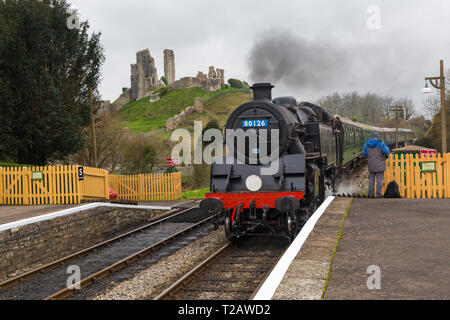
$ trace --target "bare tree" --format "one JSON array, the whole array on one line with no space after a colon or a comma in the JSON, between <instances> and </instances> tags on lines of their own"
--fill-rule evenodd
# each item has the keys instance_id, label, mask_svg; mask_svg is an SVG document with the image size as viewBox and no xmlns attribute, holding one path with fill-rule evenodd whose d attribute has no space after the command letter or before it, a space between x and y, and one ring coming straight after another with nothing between
<instances>
[{"instance_id":1,"label":"bare tree","mask_svg":"<svg viewBox=\"0 0 450 320\"><path fill-rule=\"evenodd\" d=\"M401 98L395 101L395 105L402 106L404 109L405 110L403 118L406 120L408 120L414 115L416 111L414 102L409 98L407 97L403 97L405 98Z\"/></svg>"},{"instance_id":2,"label":"bare tree","mask_svg":"<svg viewBox=\"0 0 450 320\"><path fill-rule=\"evenodd\" d=\"M390 111L389 111L391 106L393 106L395 100L394 97L390 96L387 96L382 98L383 112L386 119L389 120L390 118Z\"/></svg>"},{"instance_id":3,"label":"bare tree","mask_svg":"<svg viewBox=\"0 0 450 320\"><path fill-rule=\"evenodd\" d=\"M440 93L438 92L428 96L424 102L425 110L427 114L430 118L432 118L440 111L441 107Z\"/></svg>"}]
</instances>

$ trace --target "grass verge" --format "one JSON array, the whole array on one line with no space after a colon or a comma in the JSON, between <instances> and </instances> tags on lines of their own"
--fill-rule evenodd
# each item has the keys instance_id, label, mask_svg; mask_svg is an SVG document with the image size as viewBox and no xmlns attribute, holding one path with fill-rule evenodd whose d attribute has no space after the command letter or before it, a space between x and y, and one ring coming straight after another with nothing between
<instances>
[{"instance_id":1,"label":"grass verge","mask_svg":"<svg viewBox=\"0 0 450 320\"><path fill-rule=\"evenodd\" d=\"M200 199L205 197L205 193L209 192L209 187L205 187L207 188L198 189L196 190L186 191L182 193L182 198L185 199Z\"/></svg>"},{"instance_id":2,"label":"grass verge","mask_svg":"<svg viewBox=\"0 0 450 320\"><path fill-rule=\"evenodd\" d=\"M331 272L331 268L333 263L335 254L337 250L342 233L345 221L348 215L351 208L353 202L353 198L352 198L343 218L336 243L332 254L328 270L328 273L326 278L322 295L321 300L324 300L325 295L328 282Z\"/></svg>"}]
</instances>

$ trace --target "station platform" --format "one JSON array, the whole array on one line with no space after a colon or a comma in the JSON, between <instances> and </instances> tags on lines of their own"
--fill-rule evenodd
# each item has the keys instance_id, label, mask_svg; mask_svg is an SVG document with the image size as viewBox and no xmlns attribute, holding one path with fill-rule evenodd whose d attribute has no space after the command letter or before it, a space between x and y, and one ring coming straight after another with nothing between
<instances>
[{"instance_id":1,"label":"station platform","mask_svg":"<svg viewBox=\"0 0 450 320\"><path fill-rule=\"evenodd\" d=\"M35 217L63 210L76 207L83 204L75 204L73 205L44 205L22 206L10 206L4 205L0 206L0 225L17 221L21 220Z\"/></svg>"},{"instance_id":2,"label":"station platform","mask_svg":"<svg viewBox=\"0 0 450 320\"><path fill-rule=\"evenodd\" d=\"M254 299L305 300L350 300L365 299L369 300L384 299L450 299L450 199L381 199L329 197L310 219L275 267Z\"/></svg>"},{"instance_id":3,"label":"station platform","mask_svg":"<svg viewBox=\"0 0 450 320\"><path fill-rule=\"evenodd\" d=\"M348 216L345 222L341 238L332 264L324 299L450 299L450 199L354 199ZM373 288L375 283L373 278L367 279L375 274L374 269L367 271L370 266L379 266L380 278L379 289ZM368 289L367 280L373 289Z\"/></svg>"},{"instance_id":4,"label":"station platform","mask_svg":"<svg viewBox=\"0 0 450 320\"><path fill-rule=\"evenodd\" d=\"M71 205L38 205L20 206L16 206L0 205L0 225L45 215L85 205L86 204L75 204ZM153 206L173 208L189 208L198 204L194 201L190 200L183 199L185 200L165 201L139 202L138 205L143 206Z\"/></svg>"}]
</instances>

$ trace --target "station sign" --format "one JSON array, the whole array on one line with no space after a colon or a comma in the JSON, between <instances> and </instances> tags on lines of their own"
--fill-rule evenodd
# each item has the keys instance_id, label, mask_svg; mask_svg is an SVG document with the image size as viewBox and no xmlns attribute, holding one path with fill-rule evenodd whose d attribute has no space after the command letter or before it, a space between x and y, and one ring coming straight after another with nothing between
<instances>
[{"instance_id":1,"label":"station sign","mask_svg":"<svg viewBox=\"0 0 450 320\"><path fill-rule=\"evenodd\" d=\"M433 149L428 149L430 150L420 150L421 159L422 158L436 158L437 154L437 151Z\"/></svg>"},{"instance_id":2,"label":"station sign","mask_svg":"<svg viewBox=\"0 0 450 320\"><path fill-rule=\"evenodd\" d=\"M428 161L430 162L422 162L421 164L422 166L421 171L424 172L435 172L436 170L436 162L432 161Z\"/></svg>"},{"instance_id":3,"label":"station sign","mask_svg":"<svg viewBox=\"0 0 450 320\"><path fill-rule=\"evenodd\" d=\"M172 157L170 158L166 158L166 166L171 167L178 166L179 164L179 158Z\"/></svg>"},{"instance_id":4,"label":"station sign","mask_svg":"<svg viewBox=\"0 0 450 320\"><path fill-rule=\"evenodd\" d=\"M79 181L83 181L84 179L84 168L82 167L78 167L78 179Z\"/></svg>"},{"instance_id":5,"label":"station sign","mask_svg":"<svg viewBox=\"0 0 450 320\"><path fill-rule=\"evenodd\" d=\"M43 179L43 175L42 171L32 171L32 180L34 181L38 181Z\"/></svg>"}]
</instances>

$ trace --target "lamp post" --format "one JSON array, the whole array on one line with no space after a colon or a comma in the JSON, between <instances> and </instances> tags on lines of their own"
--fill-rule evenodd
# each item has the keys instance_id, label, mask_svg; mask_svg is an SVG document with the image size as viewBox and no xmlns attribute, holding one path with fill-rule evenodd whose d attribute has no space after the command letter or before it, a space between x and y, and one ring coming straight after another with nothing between
<instances>
[{"instance_id":1,"label":"lamp post","mask_svg":"<svg viewBox=\"0 0 450 320\"><path fill-rule=\"evenodd\" d=\"M440 60L440 77L425 77L426 85L422 90L422 93L430 93L433 91L428 86L428 81L435 89L440 89L441 101L441 118L442 126L441 124L442 138L442 154L447 153L446 129L446 125L445 92L445 84L444 69L443 60Z\"/></svg>"}]
</instances>

